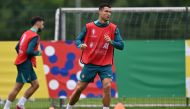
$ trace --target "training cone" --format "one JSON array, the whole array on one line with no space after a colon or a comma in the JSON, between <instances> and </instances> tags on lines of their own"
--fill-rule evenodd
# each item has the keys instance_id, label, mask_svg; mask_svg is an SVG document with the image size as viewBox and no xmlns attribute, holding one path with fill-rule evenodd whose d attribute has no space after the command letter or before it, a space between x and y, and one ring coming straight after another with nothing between
<instances>
[{"instance_id":1,"label":"training cone","mask_svg":"<svg viewBox=\"0 0 190 109\"><path fill-rule=\"evenodd\" d=\"M113 108L116 109L126 109L122 103L117 103L117 105Z\"/></svg>"}]
</instances>

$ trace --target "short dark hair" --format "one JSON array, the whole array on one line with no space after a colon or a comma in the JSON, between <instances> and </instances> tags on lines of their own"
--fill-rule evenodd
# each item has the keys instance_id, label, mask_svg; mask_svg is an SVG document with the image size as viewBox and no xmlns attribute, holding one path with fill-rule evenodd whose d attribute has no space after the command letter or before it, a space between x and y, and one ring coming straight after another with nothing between
<instances>
[{"instance_id":1,"label":"short dark hair","mask_svg":"<svg viewBox=\"0 0 190 109\"><path fill-rule=\"evenodd\" d=\"M99 10L101 10L105 7L107 7L111 8L111 5L107 3L104 3L99 6Z\"/></svg>"},{"instance_id":2,"label":"short dark hair","mask_svg":"<svg viewBox=\"0 0 190 109\"><path fill-rule=\"evenodd\" d=\"M32 17L31 23L32 27L37 21L44 21L44 19L43 18L39 16L34 16L36 17Z\"/></svg>"}]
</instances>

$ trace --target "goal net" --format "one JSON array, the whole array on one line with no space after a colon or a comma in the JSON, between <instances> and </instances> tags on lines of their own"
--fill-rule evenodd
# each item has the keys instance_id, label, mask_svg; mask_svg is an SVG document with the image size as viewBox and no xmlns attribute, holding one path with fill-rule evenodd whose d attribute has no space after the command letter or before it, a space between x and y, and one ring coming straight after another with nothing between
<instances>
[{"instance_id":1,"label":"goal net","mask_svg":"<svg viewBox=\"0 0 190 109\"><path fill-rule=\"evenodd\" d=\"M112 8L112 13L110 21L116 24L119 28L123 39L184 39L188 37L190 33L190 27L189 29L190 20L189 11L189 7L159 7L139 8L135 7L137 8ZM87 23L98 19L98 8L58 8L56 12L55 19L55 38L53 39L57 40L61 39L66 40L66 39L73 40L79 34L81 30L85 25Z\"/></svg>"}]
</instances>

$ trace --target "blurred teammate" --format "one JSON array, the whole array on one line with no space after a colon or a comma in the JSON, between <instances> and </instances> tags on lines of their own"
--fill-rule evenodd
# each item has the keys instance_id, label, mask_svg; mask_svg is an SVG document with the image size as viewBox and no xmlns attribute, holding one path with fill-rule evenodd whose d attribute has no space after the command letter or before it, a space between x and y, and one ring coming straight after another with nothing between
<instances>
[{"instance_id":1,"label":"blurred teammate","mask_svg":"<svg viewBox=\"0 0 190 109\"><path fill-rule=\"evenodd\" d=\"M3 105L4 103L4 102L1 98L0 96L0 105Z\"/></svg>"},{"instance_id":2,"label":"blurred teammate","mask_svg":"<svg viewBox=\"0 0 190 109\"><path fill-rule=\"evenodd\" d=\"M82 51L81 61L85 64L83 69L80 75L80 80L79 80L75 89L71 96L68 104L67 105L66 109L72 109L73 105L78 101L81 93L87 86L91 81L92 83L94 79L97 74L98 74L102 82L103 86L103 109L109 109L111 97L111 92L112 72L112 66L113 62L114 48L116 48L120 50L123 50L124 46L124 44L120 34L119 30L116 25L110 22L109 19L111 15L111 6L108 4L101 4L99 8L99 16L98 20L86 24L82 31L76 39L76 44Z\"/></svg>"},{"instance_id":3,"label":"blurred teammate","mask_svg":"<svg viewBox=\"0 0 190 109\"><path fill-rule=\"evenodd\" d=\"M35 56L37 56L41 55L41 53L38 49L40 38L40 36L36 33L39 32L44 28L44 19L40 17L36 16L38 17L33 17L31 21L32 26L31 29L28 30L23 33L15 49L16 49L17 53L17 57L15 61L15 65L17 66L18 75L17 73L16 83L13 89L9 95L7 99L3 109L10 109L11 104L15 99L17 95L20 91L25 83L30 83L31 85L26 91L23 97L22 96L18 102L16 109L24 109L24 105L27 100L31 97L34 92L38 89L39 85L37 78L37 77L33 68L34 67L36 67L36 60Z\"/></svg>"}]
</instances>

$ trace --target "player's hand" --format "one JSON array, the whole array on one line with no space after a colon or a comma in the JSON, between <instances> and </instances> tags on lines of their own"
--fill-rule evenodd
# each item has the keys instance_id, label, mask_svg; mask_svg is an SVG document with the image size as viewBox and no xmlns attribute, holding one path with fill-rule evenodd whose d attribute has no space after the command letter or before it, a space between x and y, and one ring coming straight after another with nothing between
<instances>
[{"instance_id":1,"label":"player's hand","mask_svg":"<svg viewBox=\"0 0 190 109\"><path fill-rule=\"evenodd\" d=\"M111 39L106 33L104 36L105 41L109 43L111 43Z\"/></svg>"},{"instance_id":2,"label":"player's hand","mask_svg":"<svg viewBox=\"0 0 190 109\"><path fill-rule=\"evenodd\" d=\"M83 50L87 48L87 45L85 44L81 44L80 47L81 50Z\"/></svg>"},{"instance_id":3,"label":"player's hand","mask_svg":"<svg viewBox=\"0 0 190 109\"><path fill-rule=\"evenodd\" d=\"M38 56L41 56L42 55L42 51L40 49L39 52Z\"/></svg>"}]
</instances>

